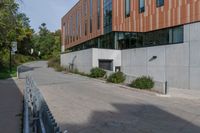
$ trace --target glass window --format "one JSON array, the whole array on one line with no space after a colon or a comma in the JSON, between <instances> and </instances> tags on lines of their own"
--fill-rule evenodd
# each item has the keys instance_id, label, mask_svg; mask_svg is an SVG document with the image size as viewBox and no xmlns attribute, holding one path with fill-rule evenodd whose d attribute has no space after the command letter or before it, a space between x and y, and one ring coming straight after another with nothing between
<instances>
[{"instance_id":1,"label":"glass window","mask_svg":"<svg viewBox=\"0 0 200 133\"><path fill-rule=\"evenodd\" d=\"M177 27L173 29L173 43L183 43L183 35L184 37L183 32L183 26L179 26L181 27Z\"/></svg>"},{"instance_id":2,"label":"glass window","mask_svg":"<svg viewBox=\"0 0 200 133\"><path fill-rule=\"evenodd\" d=\"M139 12L142 13L145 11L145 0L139 0Z\"/></svg>"},{"instance_id":3,"label":"glass window","mask_svg":"<svg viewBox=\"0 0 200 133\"><path fill-rule=\"evenodd\" d=\"M179 26L179 27L172 28L168 28L160 30L143 33L125 32L111 32L100 37L90 40L79 45L75 46L69 49L78 50L79 50L91 48L95 48L114 49L124 49L137 48L144 47L157 46L171 44L181 43L185 42L183 40L184 33L183 32L183 26Z\"/></svg>"},{"instance_id":4,"label":"glass window","mask_svg":"<svg viewBox=\"0 0 200 133\"><path fill-rule=\"evenodd\" d=\"M85 20L85 35L87 35L87 20Z\"/></svg>"},{"instance_id":5,"label":"glass window","mask_svg":"<svg viewBox=\"0 0 200 133\"><path fill-rule=\"evenodd\" d=\"M76 16L76 34L78 38L78 34L79 32L78 33L79 27L78 29L79 25L78 27L79 17L79 13L77 11Z\"/></svg>"},{"instance_id":6,"label":"glass window","mask_svg":"<svg viewBox=\"0 0 200 133\"><path fill-rule=\"evenodd\" d=\"M85 0L84 3L84 13L86 17L87 14L87 0Z\"/></svg>"},{"instance_id":7,"label":"glass window","mask_svg":"<svg viewBox=\"0 0 200 133\"><path fill-rule=\"evenodd\" d=\"M90 33L92 33L92 17L93 9L93 5L92 0L90 0Z\"/></svg>"},{"instance_id":8,"label":"glass window","mask_svg":"<svg viewBox=\"0 0 200 133\"><path fill-rule=\"evenodd\" d=\"M101 22L100 18L101 6L101 0L98 0L98 4L97 2L98 6L97 4L98 9L96 10L98 10L97 13L97 26L99 30L100 28L100 22L101 24L100 20Z\"/></svg>"},{"instance_id":9,"label":"glass window","mask_svg":"<svg viewBox=\"0 0 200 133\"><path fill-rule=\"evenodd\" d=\"M104 33L108 33L112 31L112 0L104 0Z\"/></svg>"},{"instance_id":10,"label":"glass window","mask_svg":"<svg viewBox=\"0 0 200 133\"><path fill-rule=\"evenodd\" d=\"M70 29L69 33L70 37L70 42L72 42L73 30L73 19L71 15L70 19L70 23L69 27Z\"/></svg>"},{"instance_id":11,"label":"glass window","mask_svg":"<svg viewBox=\"0 0 200 133\"><path fill-rule=\"evenodd\" d=\"M130 0L125 0L125 17L129 17L130 15Z\"/></svg>"},{"instance_id":12,"label":"glass window","mask_svg":"<svg viewBox=\"0 0 200 133\"><path fill-rule=\"evenodd\" d=\"M164 6L164 0L156 0L156 6L159 7Z\"/></svg>"},{"instance_id":13,"label":"glass window","mask_svg":"<svg viewBox=\"0 0 200 133\"><path fill-rule=\"evenodd\" d=\"M80 15L80 18L79 21L80 19L79 24L79 37L83 36L82 35L82 14L81 11L79 17Z\"/></svg>"}]
</instances>

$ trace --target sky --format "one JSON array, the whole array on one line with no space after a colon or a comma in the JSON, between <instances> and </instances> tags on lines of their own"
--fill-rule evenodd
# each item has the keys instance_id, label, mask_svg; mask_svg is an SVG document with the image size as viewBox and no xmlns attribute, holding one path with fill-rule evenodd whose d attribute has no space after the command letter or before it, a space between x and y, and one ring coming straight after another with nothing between
<instances>
[{"instance_id":1,"label":"sky","mask_svg":"<svg viewBox=\"0 0 200 133\"><path fill-rule=\"evenodd\" d=\"M42 23L46 23L47 24L47 28L51 31L56 31L54 30L60 29L61 25L61 18L79 1L77 0L21 0L24 2L19 2L20 6L20 12L22 12L26 14L30 19L31 22L30 23L31 27L34 28L35 31L38 32L38 28Z\"/></svg>"}]
</instances>

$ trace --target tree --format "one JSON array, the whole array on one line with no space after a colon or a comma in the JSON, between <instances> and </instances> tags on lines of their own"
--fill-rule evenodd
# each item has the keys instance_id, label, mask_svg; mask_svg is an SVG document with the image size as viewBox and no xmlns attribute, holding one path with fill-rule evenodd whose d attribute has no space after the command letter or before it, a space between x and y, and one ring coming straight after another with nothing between
<instances>
[{"instance_id":1,"label":"tree","mask_svg":"<svg viewBox=\"0 0 200 133\"><path fill-rule=\"evenodd\" d=\"M41 56L45 59L47 59L53 56L55 56L59 54L60 50L60 34L61 36L60 30L58 30L55 32L49 32L51 31L47 29L49 28L47 28L45 23L42 23L40 27L39 28L39 32L38 34L34 34L32 41L33 41L34 50L35 50L37 54L39 50L41 52Z\"/></svg>"},{"instance_id":2,"label":"tree","mask_svg":"<svg viewBox=\"0 0 200 133\"><path fill-rule=\"evenodd\" d=\"M18 12L19 6L15 1L16 0L0 0L0 58L0 68L4 66L5 62L6 59L3 60L4 57L8 57L8 53L11 46L11 42L16 41L17 41L19 45L18 46L21 53L28 53L29 48L29 45L28 45L31 39L33 32L33 30L31 29L29 24L30 22L28 18L25 14L21 13Z\"/></svg>"},{"instance_id":3,"label":"tree","mask_svg":"<svg viewBox=\"0 0 200 133\"><path fill-rule=\"evenodd\" d=\"M23 13L21 13L17 15L17 30L16 28L17 34L18 50L18 51L20 54L29 55L30 53L30 49L32 48L31 45L31 39L34 32L33 28L32 30L29 24L30 22L29 18Z\"/></svg>"},{"instance_id":4,"label":"tree","mask_svg":"<svg viewBox=\"0 0 200 133\"><path fill-rule=\"evenodd\" d=\"M1 30L0 39L0 48L5 48L9 47L11 41L14 41L16 38L16 19L18 7L18 3L17 5L14 0L3 0L2 2L1 0L0 9L0 32Z\"/></svg>"},{"instance_id":5,"label":"tree","mask_svg":"<svg viewBox=\"0 0 200 133\"><path fill-rule=\"evenodd\" d=\"M11 42L15 40L16 38L16 17L18 8L18 4L16 4L14 0L1 0L0 5L0 58L0 68L1 68L7 65L7 61L6 63L9 53L8 55L8 50L11 44Z\"/></svg>"}]
</instances>

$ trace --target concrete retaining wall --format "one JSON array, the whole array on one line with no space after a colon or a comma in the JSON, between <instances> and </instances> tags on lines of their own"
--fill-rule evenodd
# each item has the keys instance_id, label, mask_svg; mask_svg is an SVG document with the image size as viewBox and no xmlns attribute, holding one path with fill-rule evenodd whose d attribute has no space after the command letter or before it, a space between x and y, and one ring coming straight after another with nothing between
<instances>
[{"instance_id":1,"label":"concrete retaining wall","mask_svg":"<svg viewBox=\"0 0 200 133\"><path fill-rule=\"evenodd\" d=\"M100 49L98 49L92 48L94 49L90 49L73 52L64 54L61 54L61 65L67 67L71 64L73 63L74 64L74 68L76 68L80 71L82 72L89 73L92 68L100 66L99 65L99 60L113 60L113 71L115 68L115 66L121 66L121 51L119 50Z\"/></svg>"},{"instance_id":2,"label":"concrete retaining wall","mask_svg":"<svg viewBox=\"0 0 200 133\"><path fill-rule=\"evenodd\" d=\"M177 44L161 46L142 48L134 49L122 50L122 70L125 74L136 77L144 75L148 75L154 78L154 80L159 82L163 82L167 81L169 88L176 88L187 89L200 90L200 35L199 37L200 31L200 23L192 23L194 24L184 25L184 43L180 44ZM158 58L151 60L154 55Z\"/></svg>"},{"instance_id":3,"label":"concrete retaining wall","mask_svg":"<svg viewBox=\"0 0 200 133\"><path fill-rule=\"evenodd\" d=\"M86 49L88 50L83 50L69 53L63 54L61 54L61 65L67 67L71 66L69 65L73 63L74 64L74 68L77 68L79 71L89 73L91 68L92 68L93 64L92 59L92 54L93 52L92 51L94 50L90 49Z\"/></svg>"}]
</instances>

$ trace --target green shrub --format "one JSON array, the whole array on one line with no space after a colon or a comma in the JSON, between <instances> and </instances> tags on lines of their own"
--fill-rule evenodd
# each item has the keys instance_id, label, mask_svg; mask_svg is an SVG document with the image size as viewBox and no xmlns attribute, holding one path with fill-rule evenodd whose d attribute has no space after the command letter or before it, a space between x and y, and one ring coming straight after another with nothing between
<instances>
[{"instance_id":1,"label":"green shrub","mask_svg":"<svg viewBox=\"0 0 200 133\"><path fill-rule=\"evenodd\" d=\"M124 74L121 72L117 72L113 74L108 77L107 81L113 83L123 83L124 82L126 78Z\"/></svg>"},{"instance_id":2,"label":"green shrub","mask_svg":"<svg viewBox=\"0 0 200 133\"><path fill-rule=\"evenodd\" d=\"M48 60L48 67L52 67L53 68L57 71L60 72L65 71L65 68L60 65L60 57L54 57Z\"/></svg>"},{"instance_id":3,"label":"green shrub","mask_svg":"<svg viewBox=\"0 0 200 133\"><path fill-rule=\"evenodd\" d=\"M55 69L58 73L59 72L65 71L65 68L59 65L57 65L56 67L55 65Z\"/></svg>"},{"instance_id":4,"label":"green shrub","mask_svg":"<svg viewBox=\"0 0 200 133\"><path fill-rule=\"evenodd\" d=\"M31 56L23 55L19 54L15 54L17 55L12 56L13 60L13 64L15 65L19 65L24 63L36 60L37 59Z\"/></svg>"},{"instance_id":5,"label":"green shrub","mask_svg":"<svg viewBox=\"0 0 200 133\"><path fill-rule=\"evenodd\" d=\"M150 77L149 77L144 76L140 77L135 80L131 83L131 87L137 88L140 89L152 89L154 86L154 82L152 78Z\"/></svg>"},{"instance_id":6,"label":"green shrub","mask_svg":"<svg viewBox=\"0 0 200 133\"><path fill-rule=\"evenodd\" d=\"M73 70L73 73L78 74L80 74L79 70L76 68Z\"/></svg>"},{"instance_id":7,"label":"green shrub","mask_svg":"<svg viewBox=\"0 0 200 133\"><path fill-rule=\"evenodd\" d=\"M105 76L106 73L107 72L100 68L94 68L92 69L91 69L90 73L91 71L90 75L91 77L96 78L100 78Z\"/></svg>"},{"instance_id":8,"label":"green shrub","mask_svg":"<svg viewBox=\"0 0 200 133\"><path fill-rule=\"evenodd\" d=\"M48 67L52 67L55 68L59 66L60 66L60 58L58 57L54 57L48 60Z\"/></svg>"}]
</instances>

